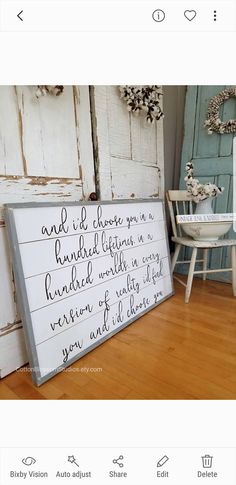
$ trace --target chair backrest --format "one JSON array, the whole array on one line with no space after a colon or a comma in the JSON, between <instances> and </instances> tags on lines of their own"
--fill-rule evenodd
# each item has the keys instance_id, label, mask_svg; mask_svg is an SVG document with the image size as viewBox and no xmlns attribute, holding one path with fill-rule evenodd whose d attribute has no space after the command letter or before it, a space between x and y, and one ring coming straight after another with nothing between
<instances>
[{"instance_id":1,"label":"chair backrest","mask_svg":"<svg viewBox=\"0 0 236 485\"><path fill-rule=\"evenodd\" d=\"M181 226L176 223L176 215L184 214L184 215L193 213L193 202L190 198L188 192L185 190L169 190L166 194L167 202L169 210L172 228L173 234L175 237L182 236Z\"/></svg>"}]
</instances>

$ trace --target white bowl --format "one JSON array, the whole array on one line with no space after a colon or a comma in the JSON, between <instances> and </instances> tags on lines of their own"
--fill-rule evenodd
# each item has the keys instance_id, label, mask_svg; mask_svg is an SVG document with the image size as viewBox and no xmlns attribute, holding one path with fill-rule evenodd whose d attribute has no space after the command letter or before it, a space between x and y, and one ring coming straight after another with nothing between
<instances>
[{"instance_id":1,"label":"white bowl","mask_svg":"<svg viewBox=\"0 0 236 485\"><path fill-rule=\"evenodd\" d=\"M182 223L180 224L183 230L187 235L192 237L194 240L203 241L217 241L221 237L225 235L230 229L232 225L232 222L190 222L186 223Z\"/></svg>"}]
</instances>

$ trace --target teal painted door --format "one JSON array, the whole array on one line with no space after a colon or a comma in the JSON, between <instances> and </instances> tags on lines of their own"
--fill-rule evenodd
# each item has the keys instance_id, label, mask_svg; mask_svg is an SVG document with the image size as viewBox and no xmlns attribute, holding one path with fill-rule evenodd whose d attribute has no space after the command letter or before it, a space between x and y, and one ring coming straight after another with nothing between
<instances>
[{"instance_id":1,"label":"teal painted door","mask_svg":"<svg viewBox=\"0 0 236 485\"><path fill-rule=\"evenodd\" d=\"M216 134L209 135L204 125L206 118L208 106L210 99L226 87L224 86L192 86L187 89L185 112L185 125L182 155L180 181L180 188L184 190L185 186L184 178L185 176L185 166L188 161L192 161L194 165L194 175L202 184L209 181L225 188L224 192L214 200L213 207L216 213L232 212L233 166L233 135L229 134L220 135ZM209 263L211 268L231 266L230 257L230 251L226 248L212 250ZM222 120L236 119L236 103L235 99L229 99L222 107L220 116ZM212 274L212 278L219 280L230 280L230 273ZM235 238L236 236L233 230L227 234L226 238Z\"/></svg>"}]
</instances>

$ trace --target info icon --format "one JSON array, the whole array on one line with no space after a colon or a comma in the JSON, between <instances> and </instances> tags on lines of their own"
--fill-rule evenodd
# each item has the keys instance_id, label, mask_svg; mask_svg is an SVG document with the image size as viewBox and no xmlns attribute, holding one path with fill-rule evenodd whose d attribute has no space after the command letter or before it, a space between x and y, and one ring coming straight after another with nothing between
<instances>
[{"instance_id":1,"label":"info icon","mask_svg":"<svg viewBox=\"0 0 236 485\"><path fill-rule=\"evenodd\" d=\"M159 9L158 9L153 12L152 17L155 22L163 22L165 18L165 12L163 10Z\"/></svg>"}]
</instances>

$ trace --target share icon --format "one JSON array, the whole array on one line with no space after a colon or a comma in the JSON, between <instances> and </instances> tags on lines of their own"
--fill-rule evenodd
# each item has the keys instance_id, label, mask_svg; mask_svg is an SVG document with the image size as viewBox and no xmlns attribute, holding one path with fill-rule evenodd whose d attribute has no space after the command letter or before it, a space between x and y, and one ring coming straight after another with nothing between
<instances>
[{"instance_id":1,"label":"share icon","mask_svg":"<svg viewBox=\"0 0 236 485\"><path fill-rule=\"evenodd\" d=\"M121 461L125 458L124 457L123 455L120 455L119 458L115 459L113 459L113 463L118 465L120 468L124 467L124 465Z\"/></svg>"}]
</instances>

